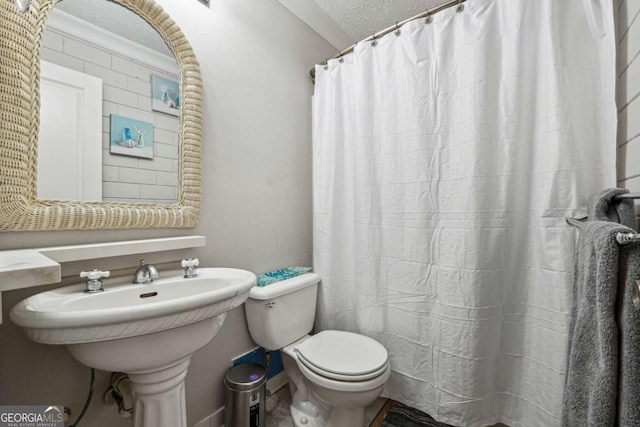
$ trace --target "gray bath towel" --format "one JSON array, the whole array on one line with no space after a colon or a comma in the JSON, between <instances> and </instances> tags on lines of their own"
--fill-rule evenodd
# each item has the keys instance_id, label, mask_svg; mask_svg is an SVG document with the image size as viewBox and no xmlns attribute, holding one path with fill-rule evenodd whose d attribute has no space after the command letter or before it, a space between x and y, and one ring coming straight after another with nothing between
<instances>
[{"instance_id":1,"label":"gray bath towel","mask_svg":"<svg viewBox=\"0 0 640 427\"><path fill-rule=\"evenodd\" d=\"M594 221L609 221L622 224L635 230L636 228L636 220L634 204L634 200L625 200L618 202L613 202L612 198L617 195L622 194L629 193L629 189L617 188L606 189L594 194L589 198L588 205L588 219Z\"/></svg>"},{"instance_id":2,"label":"gray bath towel","mask_svg":"<svg viewBox=\"0 0 640 427\"><path fill-rule=\"evenodd\" d=\"M640 246L636 244L628 244L620 247L617 307L616 311L619 334L618 390L617 397L617 426L640 426L640 313L633 305L633 297L637 288L636 280L640 279ZM589 218L617 222L637 230L634 205L632 199L616 203L612 202L613 196L630 192L621 188L614 188L601 191L590 198L588 208Z\"/></svg>"},{"instance_id":3,"label":"gray bath towel","mask_svg":"<svg viewBox=\"0 0 640 427\"><path fill-rule=\"evenodd\" d=\"M640 426L640 311L633 306L633 297L637 288L636 280L640 280L640 244L620 245L618 304L617 310L618 318L617 322L619 329L619 347L617 425L622 427L631 426Z\"/></svg>"},{"instance_id":4,"label":"gray bath towel","mask_svg":"<svg viewBox=\"0 0 640 427\"><path fill-rule=\"evenodd\" d=\"M620 250L614 236L619 232L631 232L629 228L616 223L601 221L590 221L581 226L574 280L574 293L571 323L569 334L569 352L566 385L563 403L562 425L566 427L602 427L615 425L617 406L618 382L618 328L616 322L616 298L617 294Z\"/></svg>"}]
</instances>

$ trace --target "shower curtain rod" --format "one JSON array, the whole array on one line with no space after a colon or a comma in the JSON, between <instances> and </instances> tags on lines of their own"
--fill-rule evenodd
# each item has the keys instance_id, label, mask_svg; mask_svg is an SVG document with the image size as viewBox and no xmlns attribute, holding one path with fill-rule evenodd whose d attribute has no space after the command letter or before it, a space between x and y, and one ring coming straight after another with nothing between
<instances>
[{"instance_id":1,"label":"shower curtain rod","mask_svg":"<svg viewBox=\"0 0 640 427\"><path fill-rule=\"evenodd\" d=\"M340 51L332 57L324 61L322 64L326 66L329 60L339 58L346 54L353 52L358 43L361 43L369 41L373 41L391 32L399 30L399 27L411 21L423 18L427 18L426 23L430 23L432 15L454 6L457 6L457 12L461 12L465 9L463 3L468 0L454 0L431 9L399 22L394 25L387 28L368 37L361 41L356 43L345 49ZM310 71L311 78L315 81L315 66Z\"/></svg>"}]
</instances>

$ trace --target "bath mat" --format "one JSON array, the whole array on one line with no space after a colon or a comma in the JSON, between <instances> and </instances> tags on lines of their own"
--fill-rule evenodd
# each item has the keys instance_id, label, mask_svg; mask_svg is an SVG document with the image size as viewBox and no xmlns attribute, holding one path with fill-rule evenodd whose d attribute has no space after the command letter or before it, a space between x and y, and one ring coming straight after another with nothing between
<instances>
[{"instance_id":1,"label":"bath mat","mask_svg":"<svg viewBox=\"0 0 640 427\"><path fill-rule=\"evenodd\" d=\"M416 409L410 407L393 404L385 416L381 425L381 427L454 427L447 424L438 422L427 414Z\"/></svg>"}]
</instances>

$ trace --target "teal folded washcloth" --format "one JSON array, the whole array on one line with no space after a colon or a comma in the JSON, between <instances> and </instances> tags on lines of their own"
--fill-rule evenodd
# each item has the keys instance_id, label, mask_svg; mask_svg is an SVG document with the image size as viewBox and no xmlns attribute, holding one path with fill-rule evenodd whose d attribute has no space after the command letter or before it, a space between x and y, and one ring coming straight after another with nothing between
<instances>
[{"instance_id":1,"label":"teal folded washcloth","mask_svg":"<svg viewBox=\"0 0 640 427\"><path fill-rule=\"evenodd\" d=\"M312 269L309 267L305 267L291 266L286 268L270 272L257 276L257 281L256 286L262 287L280 281L292 278L308 272Z\"/></svg>"}]
</instances>

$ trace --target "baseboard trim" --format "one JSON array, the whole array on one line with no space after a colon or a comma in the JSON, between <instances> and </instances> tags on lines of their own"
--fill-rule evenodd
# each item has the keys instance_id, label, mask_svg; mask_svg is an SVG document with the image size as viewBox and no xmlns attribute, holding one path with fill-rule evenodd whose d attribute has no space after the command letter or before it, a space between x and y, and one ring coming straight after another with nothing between
<instances>
[{"instance_id":1,"label":"baseboard trim","mask_svg":"<svg viewBox=\"0 0 640 427\"><path fill-rule=\"evenodd\" d=\"M224 427L224 406L223 406L210 415L206 417L194 425L194 427Z\"/></svg>"},{"instance_id":2,"label":"baseboard trim","mask_svg":"<svg viewBox=\"0 0 640 427\"><path fill-rule=\"evenodd\" d=\"M287 376L285 372L282 371L277 374L271 378L267 380L267 385L268 395L276 392L283 387L287 385L289 381Z\"/></svg>"}]
</instances>

